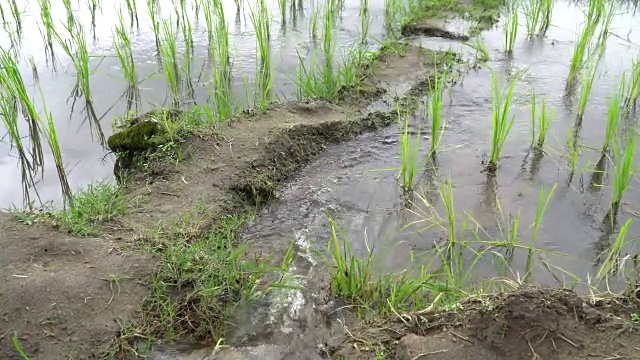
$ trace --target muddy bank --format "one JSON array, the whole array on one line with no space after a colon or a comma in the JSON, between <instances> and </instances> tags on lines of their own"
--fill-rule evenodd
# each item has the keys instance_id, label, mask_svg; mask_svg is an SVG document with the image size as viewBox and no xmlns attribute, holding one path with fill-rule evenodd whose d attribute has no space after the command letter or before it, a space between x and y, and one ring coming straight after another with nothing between
<instances>
[{"instance_id":1,"label":"muddy bank","mask_svg":"<svg viewBox=\"0 0 640 360\"><path fill-rule=\"evenodd\" d=\"M345 98L338 105L321 100L308 100L272 106L264 113L246 113L224 125L199 131L179 145L183 160L159 159L129 173L123 185L131 208L126 214L104 225L94 238L82 238L71 236L44 219L29 224L20 224L12 214L0 213L0 244L5 250L0 258L0 275L6 288L0 295L3 313L0 337L3 359L20 358L13 344L14 332L25 352L34 359L93 358L102 355L128 357L145 349L137 344L148 336L188 338L207 342L222 334L224 318L209 319L205 307L220 303L219 299L192 292L191 280L167 276L166 250L180 248L182 253L211 239L224 219L230 215L243 216L273 198L276 186L298 170L330 145L395 123L396 119L387 106L395 97L410 104L411 94L424 91L434 67L434 53L409 46L399 54L382 54L369 77L368 90ZM156 312L158 295L168 300L175 318L163 323ZM114 348L108 346L118 331L122 333ZM242 281L254 281L240 273ZM227 292L225 302L233 299Z\"/></svg>"},{"instance_id":2,"label":"muddy bank","mask_svg":"<svg viewBox=\"0 0 640 360\"><path fill-rule=\"evenodd\" d=\"M333 359L380 359L380 354L384 353L384 359L410 360L422 358L435 359L574 359L640 359L640 352L636 345L640 339L638 315L640 304L635 297L628 299L585 299L568 290L523 287L503 295L491 296L465 301L456 310L434 313L427 309L417 314L403 316L387 322L366 322L346 336L341 344L334 349Z\"/></svg>"}]
</instances>

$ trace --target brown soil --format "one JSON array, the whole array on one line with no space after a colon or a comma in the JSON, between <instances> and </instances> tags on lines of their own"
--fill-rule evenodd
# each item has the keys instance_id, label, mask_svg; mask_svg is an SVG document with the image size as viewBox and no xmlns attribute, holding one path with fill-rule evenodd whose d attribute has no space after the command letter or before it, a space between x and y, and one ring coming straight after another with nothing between
<instances>
[{"instance_id":1,"label":"brown soil","mask_svg":"<svg viewBox=\"0 0 640 360\"><path fill-rule=\"evenodd\" d=\"M380 100L382 92L406 100L410 93L423 89L433 69L433 54L417 48L410 48L402 56L382 55L372 71L370 96L345 97L340 105L314 100L277 105L260 114L246 114L224 126L191 138L183 146L188 159L184 162L159 164L150 171L129 176L124 185L129 197L139 205L115 224L106 224L103 234L94 238L76 238L63 233L52 225L41 223L29 226L21 224L10 214L0 212L0 277L4 286L0 296L0 359L19 359L11 339L16 333L25 351L33 359L91 359L99 357L117 334L124 322L135 318L148 291L144 284L145 275L153 270L155 261L151 255L139 250L122 252L146 237L148 233L198 210L203 216L191 227L185 230L197 235L209 229L226 213L243 214L272 199L277 185L301 168L331 144L395 123L395 118L389 113L365 110L368 105Z\"/></svg>"},{"instance_id":2,"label":"brown soil","mask_svg":"<svg viewBox=\"0 0 640 360\"><path fill-rule=\"evenodd\" d=\"M560 360L597 359L640 359L640 349L637 345L640 340L640 324L632 325L630 314L640 312L640 304L613 300L587 301L569 290L541 289L525 287L510 294L464 303L462 309L455 312L434 314L423 314L406 317L403 323L399 320L384 324L367 324L337 347L334 358L357 359L376 359L373 349L378 345L391 350L387 357L399 360L428 359L456 359L463 360L480 359L503 360L532 359L540 360L556 359Z\"/></svg>"},{"instance_id":3,"label":"brown soil","mask_svg":"<svg viewBox=\"0 0 640 360\"><path fill-rule=\"evenodd\" d=\"M11 214L0 213L0 281L3 285L0 294L0 359L20 359L12 344L15 333L24 350L33 359L81 359L105 350L120 327L119 323L127 322L146 293L146 287L136 281L153 269L154 259L143 252L121 252L119 244L111 241L107 238L74 238L66 235L49 225L37 224L30 226L18 224Z\"/></svg>"}]
</instances>

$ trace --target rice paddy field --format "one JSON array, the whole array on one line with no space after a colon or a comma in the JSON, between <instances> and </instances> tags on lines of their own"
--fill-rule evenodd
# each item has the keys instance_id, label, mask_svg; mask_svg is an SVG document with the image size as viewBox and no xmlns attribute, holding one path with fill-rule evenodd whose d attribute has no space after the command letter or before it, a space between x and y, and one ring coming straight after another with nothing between
<instances>
[{"instance_id":1,"label":"rice paddy field","mask_svg":"<svg viewBox=\"0 0 640 360\"><path fill-rule=\"evenodd\" d=\"M157 228L119 237L151 248L164 259L142 308L144 331L128 322L108 349L113 358L144 354L150 359L233 358L255 359L320 358L414 359L442 353L436 346L417 349L394 335L372 335L356 326L363 316L391 317L407 325L438 308L446 314L464 310L460 302L533 284L546 288L568 288L583 296L603 298L631 289L637 302L637 237L640 232L636 102L640 96L640 27L633 2L541 0L501 3L496 19L486 3L430 3L396 0L197 0L147 1L0 0L4 31L0 37L0 114L4 136L0 140L0 205L15 212L23 223L32 222L32 210L84 212L77 191L93 186L118 187L114 172L115 156L106 141L127 120L160 108L184 110L217 131L231 121L254 123L245 134L230 126L239 144L252 144L252 133L269 136L251 116L264 117L270 126L294 129L296 116L332 121L344 113L367 116L384 112L392 125L323 147L322 152L276 187L266 206L256 199L241 227L221 219L223 231L195 243L189 226L174 232ZM184 308L194 306L189 297L179 306L164 291L171 286L192 288L200 303L240 299L224 313L225 336L213 330L215 321L192 324ZM521 349L503 351L501 359L579 358L600 335L586 332L580 342L559 331L566 347L559 350L552 337L542 357L534 350L554 327L533 346L528 337ZM232 262L231 270L202 270L208 280L228 271L250 284L210 295L204 276L185 279L203 259L218 263ZM385 86L383 96L361 95L345 100L345 89L361 89L365 68ZM428 63L430 75L415 92L412 57L417 53L444 57ZM277 263L275 273L245 258L245 247ZM493 358L481 352L456 345L459 359ZM489 352L482 335L465 333L456 337ZM636 310L619 320L630 335L639 326ZM160 212L172 202L187 201L175 191L161 193L169 199L154 205ZM19 334L0 330L0 338L13 333L13 348L26 360ZM404 62L410 64L386 79L375 72ZM196 189L203 178L176 177L172 178ZM237 154L249 154L250 169L264 167L246 147ZM71 236L96 235L90 228L70 228ZM228 246L227 253L208 258L208 249ZM237 237L239 250L216 237ZM220 313L221 306L207 304L218 312L203 311L198 319ZM243 162L233 151L234 139L226 139L234 161ZM346 335L342 348L329 340ZM602 358L616 358L604 344ZM114 301L114 277L106 279ZM227 145L217 139L199 147ZM184 239L184 248L170 244L177 238ZM417 10L429 9L422 18L414 16ZM194 157L205 164L208 154ZM240 182L229 169L230 182ZM537 302L537 295L526 299L527 304ZM171 343L185 337L187 345ZM215 164L212 172L230 164Z\"/></svg>"}]
</instances>

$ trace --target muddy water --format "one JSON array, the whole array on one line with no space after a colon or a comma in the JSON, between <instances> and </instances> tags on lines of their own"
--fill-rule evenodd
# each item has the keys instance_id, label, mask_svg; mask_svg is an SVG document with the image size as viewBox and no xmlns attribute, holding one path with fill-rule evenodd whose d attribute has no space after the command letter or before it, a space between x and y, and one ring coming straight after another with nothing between
<instances>
[{"instance_id":1,"label":"muddy water","mask_svg":"<svg viewBox=\"0 0 640 360\"><path fill-rule=\"evenodd\" d=\"M505 225L504 218L520 213L522 242L527 243L530 235L529 224L533 221L541 187L548 189L557 186L535 242L551 271L537 261L533 281L542 285L570 284L574 275L583 281L597 271L597 256L617 235L601 226L611 199L610 179L605 178L604 186L592 187L590 183L603 140L609 97L615 91L622 72L629 70L632 57L639 52L640 30L633 25L638 21L630 9L620 9L612 27L615 34L609 41L599 69L600 75L593 89L587 113L580 129L579 142L583 147L575 174L569 170L567 143L570 131L575 125L577 97L566 94L565 83L577 30L583 18L581 11L573 4L559 2L555 4L552 26L546 38L527 42L522 31L512 58L502 54L502 32L495 29L482 34L492 54L487 67L467 73L462 83L450 89L443 112L447 125L435 167L422 173L416 189L444 216L437 188L444 180L452 182L457 213L468 212L486 231L484 239L500 239L499 223ZM318 296L327 282L326 251L330 234L326 211L334 217L358 254L362 255L372 248L376 248L378 271L399 272L425 262L431 249L446 233L440 228L424 229L424 225L410 225L426 205L418 199L408 206L402 199L394 168L398 167L398 129L393 127L385 131L365 135L353 141L333 147L281 189L277 201L259 214L244 234L244 239L256 248L282 254L292 241L296 250L294 275L301 289L273 294L256 316L240 317L229 343L244 346L221 354L210 349L177 356L185 358L198 354L206 358L234 358L286 358L286 354L299 354L299 348L314 349L316 354L323 352L317 346L327 340L336 329L318 320L318 315L337 306ZM505 146L497 176L487 176L482 165L488 154L491 113L491 89L489 67L503 79L518 71L528 69L517 85L513 112L516 122ZM542 155L530 153L530 90L534 88L553 110L554 118ZM636 215L640 192L635 180L625 196L619 219L620 224ZM472 58L473 53L459 43L436 39L417 38L413 41L429 48L454 49ZM430 141L427 122L419 112L412 117L413 133L422 128L422 153L427 154ZM523 274L527 255L517 250L511 264L512 272ZM496 276L494 265L488 260L478 265L476 274L479 278ZM628 234L633 238L640 230L640 224L635 219ZM287 346L291 339L297 339L293 346ZM265 342L272 351L265 352Z\"/></svg>"},{"instance_id":2,"label":"muddy water","mask_svg":"<svg viewBox=\"0 0 640 360\"><path fill-rule=\"evenodd\" d=\"M113 181L113 158L93 138L86 116L82 111L83 99L78 99L76 106L72 109L73 98L69 98L76 81L75 71L70 60L58 45L54 45L57 64L55 69L45 55L45 46L40 33L40 9L36 0L18 1L22 13L23 33L18 57L21 73L38 109L42 109L42 102L28 57L33 57L46 104L55 121L63 156L72 188L77 188L95 181ZM141 98L137 107L128 108L124 95L127 87L112 45L112 34L117 21L117 8L128 18L124 0L105 1L97 14L95 32L91 28L91 16L85 1L72 2L76 13L76 20L81 22L87 35L93 73L90 79L95 108L107 137L112 131L112 120L131 111L139 114L161 106L169 106L167 85L159 68L151 22L145 0L137 0L139 28L132 31L131 39L140 85ZM296 1L296 12L288 10L287 23L281 24L277 2L266 0L272 16L273 95L276 99L294 98L295 88L292 81L298 61L298 53L309 60L317 49L309 35L309 18L313 10L320 7L323 2L318 0ZM254 5L253 1L241 1L242 6L238 9L233 0L222 0L229 32L230 51L232 59L235 98L240 106L250 103L254 90L256 62L256 46L254 32L249 13L249 4ZM193 26L194 48L191 73L195 91L193 97L185 96L184 105L208 103L208 89L211 79L206 28L203 15L195 12L194 1L188 0L188 13ZM22 198L18 163L8 143L2 139L0 146L0 207L7 207L13 204L20 206ZM339 52L347 48L360 34L359 0L346 0L336 30ZM47 155L44 177L40 183L39 190L42 200L58 202L60 198L59 185L52 158ZM369 1L371 27L369 34L371 38L382 39L383 0ZM65 36L66 12L61 2L52 1L52 12L57 31ZM163 18L176 18L171 1L162 1L161 6ZM8 50L11 45L7 34L3 29L0 33L0 46ZM180 64L184 63L184 43L180 34L179 38ZM6 16L10 20L10 13L6 10ZM0 132L5 132L0 124ZM26 126L20 130L26 132Z\"/></svg>"}]
</instances>

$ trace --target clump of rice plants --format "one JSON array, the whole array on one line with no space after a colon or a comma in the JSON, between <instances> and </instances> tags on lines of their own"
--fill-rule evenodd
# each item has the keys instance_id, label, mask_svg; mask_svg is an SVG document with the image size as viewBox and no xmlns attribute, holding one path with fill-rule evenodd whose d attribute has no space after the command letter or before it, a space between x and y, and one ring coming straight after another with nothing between
<instances>
[{"instance_id":1,"label":"clump of rice plants","mask_svg":"<svg viewBox=\"0 0 640 360\"><path fill-rule=\"evenodd\" d=\"M281 17L281 25L284 27L286 25L287 7L287 0L278 0L278 6L280 11ZM294 1L295 3L295 0L291 0Z\"/></svg>"},{"instance_id":2,"label":"clump of rice plants","mask_svg":"<svg viewBox=\"0 0 640 360\"><path fill-rule=\"evenodd\" d=\"M320 10L321 9L317 8L313 10L309 23L309 33L312 41L314 42L317 40L318 34L318 21L320 13Z\"/></svg>"},{"instance_id":3,"label":"clump of rice plants","mask_svg":"<svg viewBox=\"0 0 640 360\"><path fill-rule=\"evenodd\" d=\"M71 60L76 71L77 83L73 92L74 96L84 96L85 100L85 110L90 120L90 124L94 128L100 144L105 144L105 138L97 115L93 106L93 99L91 94L90 81L90 67L89 62L90 58L86 41L84 30L81 23L77 23L72 27L67 29L70 39L63 39L58 32L54 33L60 45Z\"/></svg>"},{"instance_id":4,"label":"clump of rice plants","mask_svg":"<svg viewBox=\"0 0 640 360\"><path fill-rule=\"evenodd\" d=\"M193 30L191 22L189 18L185 16L185 20L183 23L183 35L185 42L185 77L186 83L189 91L193 92L193 87L191 77L192 54L193 50Z\"/></svg>"},{"instance_id":5,"label":"clump of rice plants","mask_svg":"<svg viewBox=\"0 0 640 360\"><path fill-rule=\"evenodd\" d=\"M229 55L229 48L228 31L221 2L216 2L214 5L215 20L212 18L212 26L215 34L212 40L211 55L213 70L213 87L212 96L216 109L217 121L223 121L229 118L233 114L234 110L231 91L231 67ZM205 12L209 5L205 2Z\"/></svg>"},{"instance_id":6,"label":"clump of rice plants","mask_svg":"<svg viewBox=\"0 0 640 360\"><path fill-rule=\"evenodd\" d=\"M581 79L580 92L578 104L577 117L579 122L581 122L585 113L589 98L592 88L596 73L597 67L597 63L594 61L589 61L586 68L586 72Z\"/></svg>"},{"instance_id":7,"label":"clump of rice plants","mask_svg":"<svg viewBox=\"0 0 640 360\"><path fill-rule=\"evenodd\" d=\"M177 34L174 28L170 17L162 21L161 28L161 33L159 39L159 53L161 60L161 66L166 80L170 90L174 106L178 107L180 102L180 80L177 56Z\"/></svg>"},{"instance_id":8,"label":"clump of rice plants","mask_svg":"<svg viewBox=\"0 0 640 360\"><path fill-rule=\"evenodd\" d=\"M623 196L633 179L637 169L634 164L634 160L636 145L636 131L633 129L627 133L625 145L622 140L616 141L613 146L614 159L613 188L611 204L611 218L615 224L616 215L619 209Z\"/></svg>"},{"instance_id":9,"label":"clump of rice plants","mask_svg":"<svg viewBox=\"0 0 640 360\"><path fill-rule=\"evenodd\" d=\"M51 56L53 57L53 38L55 31L55 29L52 17L50 0L38 0L40 7L40 15L42 23L44 30L43 36L48 46L44 48L47 49L51 52Z\"/></svg>"},{"instance_id":10,"label":"clump of rice plants","mask_svg":"<svg viewBox=\"0 0 640 360\"><path fill-rule=\"evenodd\" d=\"M607 116L607 121L605 133L605 139L601 150L602 154L608 153L612 145L619 130L618 124L619 124L621 115L620 113L624 92L626 87L625 82L625 74L623 74L619 89L614 93L610 100Z\"/></svg>"},{"instance_id":11,"label":"clump of rice plants","mask_svg":"<svg viewBox=\"0 0 640 360\"><path fill-rule=\"evenodd\" d=\"M68 28L72 28L74 26L75 22L75 13L71 3L71 0L62 0L67 13L67 26Z\"/></svg>"},{"instance_id":12,"label":"clump of rice plants","mask_svg":"<svg viewBox=\"0 0 640 360\"><path fill-rule=\"evenodd\" d=\"M446 82L446 74L442 74L442 76L438 73L437 66L434 65L434 80L430 90L431 95L428 102L429 115L430 115L432 127L432 137L430 155L434 157L437 148L442 138L446 122L442 119L441 115L443 104L443 91L442 87Z\"/></svg>"},{"instance_id":13,"label":"clump of rice plants","mask_svg":"<svg viewBox=\"0 0 640 360\"><path fill-rule=\"evenodd\" d=\"M159 9L158 8L159 4L158 0L147 0L147 11L152 24L152 28L154 35L156 46L159 53L160 45L159 47L160 29L160 22L157 18L158 13ZM206 0L204 1L210 1Z\"/></svg>"},{"instance_id":14,"label":"clump of rice plants","mask_svg":"<svg viewBox=\"0 0 640 360\"><path fill-rule=\"evenodd\" d=\"M91 14L91 24L92 28L94 31L94 37L95 35L96 17L96 13L99 7L101 7L101 3L100 0L86 0L86 4Z\"/></svg>"},{"instance_id":15,"label":"clump of rice plants","mask_svg":"<svg viewBox=\"0 0 640 360\"><path fill-rule=\"evenodd\" d=\"M250 6L250 17L255 31L258 50L258 56L256 76L257 92L255 101L258 106L264 111L269 102L270 94L272 83L270 44L270 16L264 0L257 0L256 6Z\"/></svg>"},{"instance_id":16,"label":"clump of rice plants","mask_svg":"<svg viewBox=\"0 0 640 360\"><path fill-rule=\"evenodd\" d=\"M631 217L625 223L620 230L614 242L608 251L607 256L605 260L600 267L595 278L600 281L606 279L607 277L616 273L618 266L620 262L620 257L622 250L627 243L626 238L632 221Z\"/></svg>"},{"instance_id":17,"label":"clump of rice plants","mask_svg":"<svg viewBox=\"0 0 640 360\"><path fill-rule=\"evenodd\" d=\"M360 0L360 11L361 33L361 39L362 43L366 43L367 41L369 31L371 23L369 13L369 0Z\"/></svg>"},{"instance_id":18,"label":"clump of rice plants","mask_svg":"<svg viewBox=\"0 0 640 360\"><path fill-rule=\"evenodd\" d=\"M22 30L21 13L21 12L17 3L16 0L9 0L9 4L10 10L11 13L17 29L19 34Z\"/></svg>"},{"instance_id":19,"label":"clump of rice plants","mask_svg":"<svg viewBox=\"0 0 640 360\"><path fill-rule=\"evenodd\" d=\"M139 28L139 23L137 11L136 0L126 0L126 6L130 16L130 26L133 27L135 20L136 27Z\"/></svg>"},{"instance_id":20,"label":"clump of rice plants","mask_svg":"<svg viewBox=\"0 0 640 360\"><path fill-rule=\"evenodd\" d=\"M509 11L508 16L503 26L505 52L508 54L511 54L516 40L519 22L518 15L518 10L519 6L517 0Z\"/></svg>"},{"instance_id":21,"label":"clump of rice plants","mask_svg":"<svg viewBox=\"0 0 640 360\"><path fill-rule=\"evenodd\" d=\"M538 35L543 36L545 35L549 27L551 22L551 18L554 0L540 0L541 2L542 13L541 18Z\"/></svg>"},{"instance_id":22,"label":"clump of rice plants","mask_svg":"<svg viewBox=\"0 0 640 360\"><path fill-rule=\"evenodd\" d=\"M537 111L536 95L535 90L532 93L531 101L532 113L532 145L536 145L538 148L542 148L544 144L547 132L552 119L552 115L546 105L546 101L544 99L541 101L539 110ZM536 127L537 129L537 140L536 137Z\"/></svg>"},{"instance_id":23,"label":"clump of rice plants","mask_svg":"<svg viewBox=\"0 0 640 360\"><path fill-rule=\"evenodd\" d=\"M487 165L488 172L496 172L502 148L511 129L515 120L515 115L509 119L509 114L511 102L513 97L513 92L518 78L513 78L509 87L506 92L500 87L496 74L492 71L492 133L491 152L490 159Z\"/></svg>"},{"instance_id":24,"label":"clump of rice plants","mask_svg":"<svg viewBox=\"0 0 640 360\"><path fill-rule=\"evenodd\" d=\"M531 38L537 35L539 26L542 19L543 5L541 0L526 0L523 5L523 13L525 16L525 23L527 31L527 35Z\"/></svg>"},{"instance_id":25,"label":"clump of rice plants","mask_svg":"<svg viewBox=\"0 0 640 360\"><path fill-rule=\"evenodd\" d=\"M544 215L552 197L555 191L557 185L555 183L547 195L544 185L541 187L538 204L536 209L535 218L533 223L531 227L532 228L531 237L528 249L528 253L526 265L526 272L524 278L524 282L528 282L531 277L532 273L533 263L533 256L535 252L535 248L534 246L538 231L541 225Z\"/></svg>"},{"instance_id":26,"label":"clump of rice plants","mask_svg":"<svg viewBox=\"0 0 640 360\"><path fill-rule=\"evenodd\" d=\"M630 79L627 86L626 93L627 95L624 101L624 106L626 114L630 111L632 106L635 108L637 100L640 95L640 56L632 60L631 68L631 72Z\"/></svg>"},{"instance_id":27,"label":"clump of rice plants","mask_svg":"<svg viewBox=\"0 0 640 360\"><path fill-rule=\"evenodd\" d=\"M124 18L122 12L118 10L118 17L119 21L115 27L113 39L113 46L123 71L124 77L129 85L134 88L138 86L138 80L132 48L128 30L124 23Z\"/></svg>"},{"instance_id":28,"label":"clump of rice plants","mask_svg":"<svg viewBox=\"0 0 640 360\"><path fill-rule=\"evenodd\" d=\"M409 127L409 114L403 114L400 109L400 105L396 103L396 110L398 117L398 122L400 133L400 137L399 141L400 147L400 155L401 165L398 177L401 181L401 186L405 192L410 192L413 188L413 182L416 171L417 160L419 153L420 131L418 133L415 137L412 136Z\"/></svg>"},{"instance_id":29,"label":"clump of rice plants","mask_svg":"<svg viewBox=\"0 0 640 360\"><path fill-rule=\"evenodd\" d=\"M588 52L588 48L592 40L601 18L602 13L604 10L603 0L593 0L589 2L589 8L583 30L578 36L577 40L574 46L574 51L570 63L570 70L567 82L570 86L576 78L578 73L587 57Z\"/></svg>"}]
</instances>

